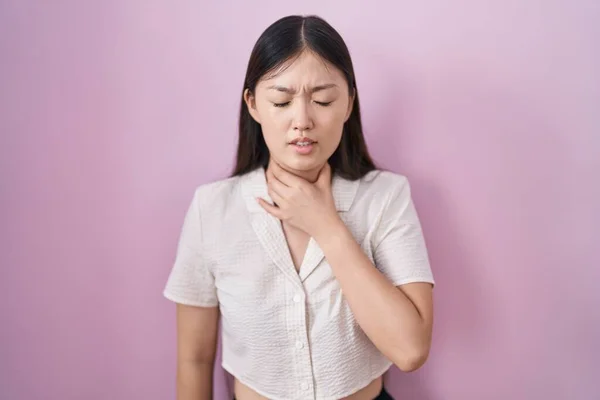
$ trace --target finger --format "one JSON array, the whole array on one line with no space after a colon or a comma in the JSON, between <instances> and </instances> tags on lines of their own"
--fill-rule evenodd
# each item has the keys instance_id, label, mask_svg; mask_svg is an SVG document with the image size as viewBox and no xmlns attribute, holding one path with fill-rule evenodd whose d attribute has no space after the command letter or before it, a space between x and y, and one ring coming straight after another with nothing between
<instances>
[{"instance_id":1,"label":"finger","mask_svg":"<svg viewBox=\"0 0 600 400\"><path fill-rule=\"evenodd\" d=\"M266 175L268 185L269 184L273 181L278 179L275 175L273 171L274 167L269 166L269 167L266 171Z\"/></svg>"},{"instance_id":2,"label":"finger","mask_svg":"<svg viewBox=\"0 0 600 400\"><path fill-rule=\"evenodd\" d=\"M281 209L282 205L287 204L287 203L283 197L276 192L276 191L269 187L268 192L269 195L274 202L277 207Z\"/></svg>"},{"instance_id":3,"label":"finger","mask_svg":"<svg viewBox=\"0 0 600 400\"><path fill-rule=\"evenodd\" d=\"M291 192L289 191L293 190L288 186L287 186L275 177L273 177L268 183L268 188L272 190L279 195L279 196L287 199L290 195L291 197Z\"/></svg>"},{"instance_id":4,"label":"finger","mask_svg":"<svg viewBox=\"0 0 600 400\"><path fill-rule=\"evenodd\" d=\"M298 187L302 186L305 182L303 179L287 171L276 162L272 162L272 174L280 181L287 186L294 187Z\"/></svg>"},{"instance_id":5,"label":"finger","mask_svg":"<svg viewBox=\"0 0 600 400\"><path fill-rule=\"evenodd\" d=\"M264 199L260 198L256 198L256 199L261 207L268 213L281 220L282 218L281 211L279 208L272 205L265 201Z\"/></svg>"}]
</instances>

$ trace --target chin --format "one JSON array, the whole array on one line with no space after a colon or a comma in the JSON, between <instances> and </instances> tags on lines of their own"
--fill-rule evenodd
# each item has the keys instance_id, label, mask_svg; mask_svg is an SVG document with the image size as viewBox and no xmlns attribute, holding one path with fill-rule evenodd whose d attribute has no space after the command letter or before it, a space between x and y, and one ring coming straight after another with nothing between
<instances>
[{"instance_id":1,"label":"chin","mask_svg":"<svg viewBox=\"0 0 600 400\"><path fill-rule=\"evenodd\" d=\"M325 160L307 158L303 158L305 159L300 159L286 160L280 163L283 167L289 168L296 171L311 171L315 169L319 168L327 161Z\"/></svg>"}]
</instances>

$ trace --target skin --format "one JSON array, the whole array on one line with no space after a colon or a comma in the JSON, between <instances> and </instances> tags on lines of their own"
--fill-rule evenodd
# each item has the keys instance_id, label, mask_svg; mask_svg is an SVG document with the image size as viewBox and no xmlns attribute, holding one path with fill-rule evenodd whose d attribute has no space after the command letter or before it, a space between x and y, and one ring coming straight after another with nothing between
<instances>
[{"instance_id":1,"label":"skin","mask_svg":"<svg viewBox=\"0 0 600 400\"><path fill-rule=\"evenodd\" d=\"M309 238L313 237L323 251L339 283L359 325L378 349L403 371L411 371L420 367L426 360L430 349L433 318L432 285L425 283L413 283L396 287L391 284L369 260L337 214L331 188L331 170L327 162L341 141L344 124L351 114L354 98L342 73L310 51L306 51L285 65L283 69L257 83L254 94L247 90L243 95L251 115L261 126L270 155L270 163L266 171L269 193L276 205L272 205L261 199L256 199L266 211L281 221L295 263L301 262ZM177 305L178 339L178 400L212 399L212 384L219 314L218 309ZM309 155L299 154L289 142L298 137L316 140L313 150ZM381 377L367 387L351 396L352 399L373 399L381 387ZM259 399L258 395L236 381L235 392L238 400Z\"/></svg>"},{"instance_id":2,"label":"skin","mask_svg":"<svg viewBox=\"0 0 600 400\"><path fill-rule=\"evenodd\" d=\"M213 386L213 371L216 352L219 315L219 307L199 307L177 304L177 400L212 400Z\"/></svg>"},{"instance_id":3,"label":"skin","mask_svg":"<svg viewBox=\"0 0 600 400\"><path fill-rule=\"evenodd\" d=\"M310 51L305 51L299 57L284 64L282 70L276 72L274 77L259 81L253 94L246 90L244 96L251 115L261 126L264 138L270 153L271 162L278 164L288 171L309 181L314 182L323 166L339 145L342 135L343 126L351 114L354 97L348 90L348 85L341 71L327 63ZM298 137L306 137L317 141L309 155L299 155L289 142Z\"/></svg>"}]
</instances>

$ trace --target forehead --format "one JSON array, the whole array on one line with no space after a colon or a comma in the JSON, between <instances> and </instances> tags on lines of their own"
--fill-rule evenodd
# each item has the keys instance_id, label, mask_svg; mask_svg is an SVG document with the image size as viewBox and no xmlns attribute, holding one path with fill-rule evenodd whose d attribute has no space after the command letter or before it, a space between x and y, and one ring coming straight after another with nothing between
<instances>
[{"instance_id":1,"label":"forehead","mask_svg":"<svg viewBox=\"0 0 600 400\"><path fill-rule=\"evenodd\" d=\"M341 87L345 85L345 78L341 71L330 63L311 51L304 51L300 55L289 60L284 63L274 71L266 76L259 82L259 86L263 86L278 85L292 87L313 86L331 83L336 83Z\"/></svg>"}]
</instances>

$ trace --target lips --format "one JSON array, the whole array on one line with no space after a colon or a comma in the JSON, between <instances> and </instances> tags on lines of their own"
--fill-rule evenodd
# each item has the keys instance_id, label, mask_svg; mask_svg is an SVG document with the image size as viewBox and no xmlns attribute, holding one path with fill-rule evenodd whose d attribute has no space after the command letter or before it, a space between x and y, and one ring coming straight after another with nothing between
<instances>
[{"instance_id":1,"label":"lips","mask_svg":"<svg viewBox=\"0 0 600 400\"><path fill-rule=\"evenodd\" d=\"M303 145L307 145L311 144L316 143L316 141L309 138L303 137L299 137L294 139L290 142L288 143L295 145L299 145L297 144Z\"/></svg>"},{"instance_id":2,"label":"lips","mask_svg":"<svg viewBox=\"0 0 600 400\"><path fill-rule=\"evenodd\" d=\"M294 150L297 154L305 156L311 154L314 148L317 141L306 137L298 137L293 139L289 144Z\"/></svg>"}]
</instances>

